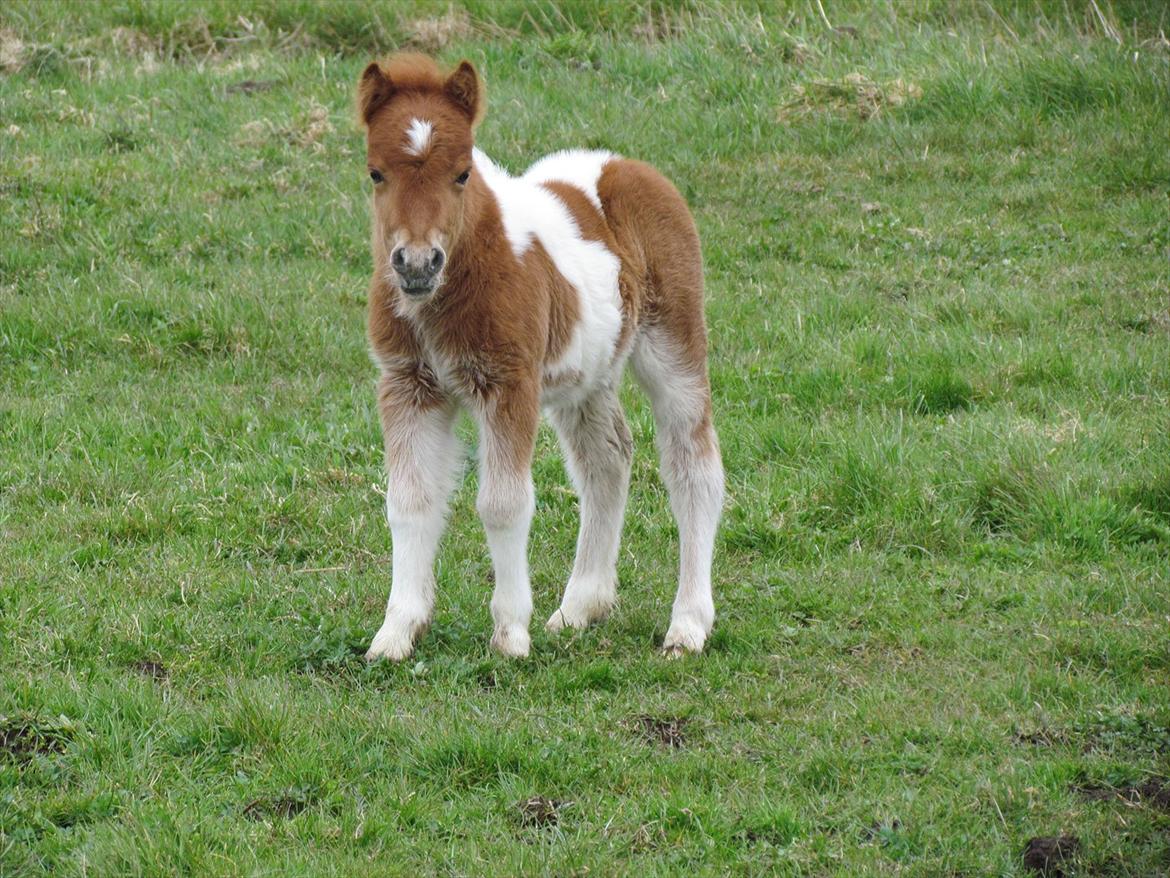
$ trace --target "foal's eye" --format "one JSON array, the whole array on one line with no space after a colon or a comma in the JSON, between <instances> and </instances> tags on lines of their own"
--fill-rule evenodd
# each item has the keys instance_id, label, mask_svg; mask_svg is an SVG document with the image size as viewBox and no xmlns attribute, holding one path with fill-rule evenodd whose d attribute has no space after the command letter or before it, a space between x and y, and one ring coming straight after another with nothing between
<instances>
[{"instance_id":1,"label":"foal's eye","mask_svg":"<svg viewBox=\"0 0 1170 878\"><path fill-rule=\"evenodd\" d=\"M380 171L371 169L369 173L371 180L376 184L381 184L384 180L384 176Z\"/></svg>"},{"instance_id":2,"label":"foal's eye","mask_svg":"<svg viewBox=\"0 0 1170 878\"><path fill-rule=\"evenodd\" d=\"M471 172L469 168L461 174L456 178L455 183L460 186L465 185L468 181Z\"/></svg>"}]
</instances>

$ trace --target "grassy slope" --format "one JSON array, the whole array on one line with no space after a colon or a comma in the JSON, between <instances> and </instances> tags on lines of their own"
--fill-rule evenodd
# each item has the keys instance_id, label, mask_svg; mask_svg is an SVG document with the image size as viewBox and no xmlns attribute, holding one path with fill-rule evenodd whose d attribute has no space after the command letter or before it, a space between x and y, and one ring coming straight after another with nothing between
<instances>
[{"instance_id":1,"label":"grassy slope","mask_svg":"<svg viewBox=\"0 0 1170 878\"><path fill-rule=\"evenodd\" d=\"M761 20L746 11L648 13L600 1L569 8L494 6L498 24L469 33L449 14L444 58L473 57L489 78L491 107L480 145L512 170L563 145L602 145L661 165L693 203L708 261L713 380L731 492L717 556L718 629L704 658L670 663L655 655L673 596L674 538L642 398L627 392L638 449L621 563L621 607L606 625L571 638L535 634L532 659L512 664L488 655L488 561L473 507L474 477L459 491L441 554L439 614L414 663L365 667L359 653L379 623L388 585L389 537L380 514L380 448L363 333L367 224L362 142L352 123L351 84L371 51L411 33L442 41L396 7L248 4L247 27L227 5L146 4L6 5L0 24L25 42L25 69L0 76L0 705L5 749L45 752L0 755L0 875L549 873L938 874L1018 874L1025 839L1065 831L1081 838L1080 874L1151 876L1170 868L1165 811L1085 798L1075 786L1132 784L1170 772L1170 457L1168 53L1154 12L1130 27L1131 6L1099 4L1123 42L1117 47L1098 20L1053 6L825 8L859 33L830 35L808 6ZM533 571L539 620L555 606L574 550L575 505L549 432L537 449ZM923 95L868 119L814 85L852 73L920 85ZM536 793L566 802L557 827L526 827L514 803ZM680 749L646 742L638 716L689 719ZM246 78L269 84L255 93L230 89Z\"/></svg>"}]
</instances>

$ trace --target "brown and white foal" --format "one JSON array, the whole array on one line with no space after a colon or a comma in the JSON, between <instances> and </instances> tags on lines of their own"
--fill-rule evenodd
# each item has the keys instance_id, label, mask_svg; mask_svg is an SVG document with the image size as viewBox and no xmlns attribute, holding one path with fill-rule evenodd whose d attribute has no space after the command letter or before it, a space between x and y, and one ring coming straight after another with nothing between
<instances>
[{"instance_id":1,"label":"brown and white foal","mask_svg":"<svg viewBox=\"0 0 1170 878\"><path fill-rule=\"evenodd\" d=\"M520 177L512 177L472 145L474 130L484 110L483 86L466 60L447 76L424 56L402 55L366 67L358 88L359 113L367 131L369 173L374 181L372 250L375 267L369 294L369 334L373 357L380 369L379 398L388 475L386 510L393 541L392 585L384 622L366 657L404 659L432 617L435 587L434 562L450 495L461 470L461 452L453 430L458 409L468 409L480 429L478 505L495 571L493 648L508 656L527 655L532 604L526 548L534 506L531 461L542 407L558 433L580 501L580 527L575 562L561 604L546 625L551 630L588 625L605 617L616 600L616 567L633 443L617 396L626 359L652 402L662 467L680 537L679 583L664 650L700 652L714 621L710 567L723 493L723 472L712 418L707 369L700 246L693 220L676 189L649 165L605 152L568 151L543 158Z\"/></svg>"}]
</instances>

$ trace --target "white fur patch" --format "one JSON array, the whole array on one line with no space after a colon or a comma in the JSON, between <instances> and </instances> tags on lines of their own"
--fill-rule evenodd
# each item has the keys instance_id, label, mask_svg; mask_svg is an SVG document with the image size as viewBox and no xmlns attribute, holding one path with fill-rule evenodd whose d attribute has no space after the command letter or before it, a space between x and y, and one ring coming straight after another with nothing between
<instances>
[{"instance_id":1,"label":"white fur patch","mask_svg":"<svg viewBox=\"0 0 1170 878\"><path fill-rule=\"evenodd\" d=\"M579 188L600 207L595 185L605 162L613 157L608 153L558 153L539 162L523 177L512 177L492 162L483 152L474 150L475 167L497 199L507 237L518 260L522 259L534 240L539 241L563 277L578 294L580 318L560 359L545 368L546 382L576 372L581 380L551 389L544 402L549 405L575 402L612 375L616 343L621 330L622 318L618 279L620 264L618 258L600 242L583 240L577 225L565 204L541 184L557 179Z\"/></svg>"},{"instance_id":2,"label":"white fur patch","mask_svg":"<svg viewBox=\"0 0 1170 878\"><path fill-rule=\"evenodd\" d=\"M406 133L408 144L406 150L410 155L421 156L428 148L434 127L432 122L414 117Z\"/></svg>"},{"instance_id":3,"label":"white fur patch","mask_svg":"<svg viewBox=\"0 0 1170 878\"><path fill-rule=\"evenodd\" d=\"M524 173L523 179L534 183L559 182L567 183L581 190L599 211L603 212L597 190L598 181L605 164L616 157L611 153L603 151L567 150L551 154L539 160Z\"/></svg>"}]
</instances>

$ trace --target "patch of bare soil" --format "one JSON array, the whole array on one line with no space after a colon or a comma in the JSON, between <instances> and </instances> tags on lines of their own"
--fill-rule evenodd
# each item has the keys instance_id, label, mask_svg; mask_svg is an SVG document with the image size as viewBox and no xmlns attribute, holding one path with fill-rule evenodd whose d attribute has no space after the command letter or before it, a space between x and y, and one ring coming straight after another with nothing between
<instances>
[{"instance_id":1,"label":"patch of bare soil","mask_svg":"<svg viewBox=\"0 0 1170 878\"><path fill-rule=\"evenodd\" d=\"M1033 729L1019 730L1013 734L1012 739L1016 744L1040 747L1046 747L1060 745L1068 743L1068 734L1058 729L1052 729L1046 726L1042 726Z\"/></svg>"},{"instance_id":2,"label":"patch of bare soil","mask_svg":"<svg viewBox=\"0 0 1170 878\"><path fill-rule=\"evenodd\" d=\"M637 729L648 743L655 744L674 749L683 748L687 742L686 727L689 721L685 718L677 717L656 717L644 714L635 717L633 721Z\"/></svg>"},{"instance_id":3,"label":"patch of bare soil","mask_svg":"<svg viewBox=\"0 0 1170 878\"><path fill-rule=\"evenodd\" d=\"M230 84L225 88L225 92L229 94L251 94L270 90L276 87L280 83L276 80L260 80L246 79L244 80Z\"/></svg>"},{"instance_id":4,"label":"patch of bare soil","mask_svg":"<svg viewBox=\"0 0 1170 878\"><path fill-rule=\"evenodd\" d=\"M1090 783L1074 786L1073 791L1090 800L1099 801L1119 801L1134 805L1149 805L1160 810L1170 812L1170 778L1160 777L1150 777L1138 784L1117 787L1096 783Z\"/></svg>"},{"instance_id":5,"label":"patch of bare soil","mask_svg":"<svg viewBox=\"0 0 1170 878\"><path fill-rule=\"evenodd\" d=\"M63 716L53 719L41 719L26 715L17 716L0 716L0 754L23 760L34 756L62 752L73 735L73 724Z\"/></svg>"},{"instance_id":6,"label":"patch of bare soil","mask_svg":"<svg viewBox=\"0 0 1170 878\"><path fill-rule=\"evenodd\" d=\"M561 810L573 803L551 799L540 795L534 795L526 799L516 803L521 825L525 827L538 828L544 828L558 825Z\"/></svg>"},{"instance_id":7,"label":"patch of bare soil","mask_svg":"<svg viewBox=\"0 0 1170 878\"><path fill-rule=\"evenodd\" d=\"M311 804L313 797L304 790L289 790L284 793L273 797L255 799L243 808L243 816L249 820L262 821L274 818L291 819L302 812Z\"/></svg>"},{"instance_id":8,"label":"patch of bare soil","mask_svg":"<svg viewBox=\"0 0 1170 878\"><path fill-rule=\"evenodd\" d=\"M477 684L482 691L493 691L499 684L498 676L494 668L484 668L476 672L476 680Z\"/></svg>"},{"instance_id":9,"label":"patch of bare soil","mask_svg":"<svg viewBox=\"0 0 1170 878\"><path fill-rule=\"evenodd\" d=\"M1035 837L1027 841L1022 855L1025 868L1045 878L1066 878L1065 866L1074 858L1080 848L1080 841L1076 837L1069 835L1046 837Z\"/></svg>"},{"instance_id":10,"label":"patch of bare soil","mask_svg":"<svg viewBox=\"0 0 1170 878\"><path fill-rule=\"evenodd\" d=\"M132 663L129 667L139 673L160 682L169 679L169 670L160 662L152 660L140 660Z\"/></svg>"}]
</instances>

